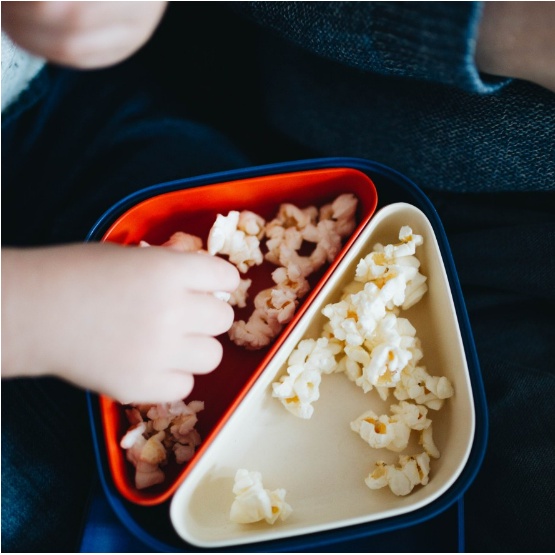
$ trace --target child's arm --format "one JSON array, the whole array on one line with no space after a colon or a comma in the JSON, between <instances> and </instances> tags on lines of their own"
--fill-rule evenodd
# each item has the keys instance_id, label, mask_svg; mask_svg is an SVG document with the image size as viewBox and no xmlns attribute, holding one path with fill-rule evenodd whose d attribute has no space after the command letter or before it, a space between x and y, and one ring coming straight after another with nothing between
<instances>
[{"instance_id":1,"label":"child's arm","mask_svg":"<svg viewBox=\"0 0 555 555\"><path fill-rule=\"evenodd\" d=\"M216 291L233 291L239 284L238 270L223 259L205 254L179 253L167 248L139 248L108 244L86 244L32 249L2 249L2 377L54 375L85 388L108 395L123 402L157 402L175 400L186 397L193 386L193 375L211 372L221 362L222 346L215 336L227 331L233 322L233 308L211 294Z\"/></svg>"}]
</instances>

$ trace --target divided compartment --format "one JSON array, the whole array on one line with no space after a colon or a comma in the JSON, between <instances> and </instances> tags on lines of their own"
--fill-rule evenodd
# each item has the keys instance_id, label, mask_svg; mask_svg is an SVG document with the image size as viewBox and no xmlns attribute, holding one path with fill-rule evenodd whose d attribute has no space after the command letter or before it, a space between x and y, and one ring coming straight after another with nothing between
<instances>
[{"instance_id":1,"label":"divided compartment","mask_svg":"<svg viewBox=\"0 0 555 555\"><path fill-rule=\"evenodd\" d=\"M224 333L220 338L224 348L223 360L217 369L209 374L195 377L194 389L186 401L203 400L206 408L198 414L199 421L196 427L203 440L192 460L184 465L178 465L172 461L164 468L166 479L164 483L139 491L134 484L134 467L125 459L125 452L118 444L129 426L121 404L105 396L99 398L103 433L110 472L117 490L125 499L139 505L148 506L157 505L169 500L179 485L202 458L205 452L253 384L317 293L374 213L377 203L376 189L370 178L362 172L352 168L330 168L301 171L243 179L168 192L147 198L121 214L108 228L100 240L136 246L142 239L153 245L163 244L177 230L201 236L206 247L208 233L218 214L226 215L231 210L251 210L269 220L276 215L281 203L292 203L302 208L311 205L319 207L334 200L339 194L352 193L358 198L357 227L333 263L328 267L310 276L311 290L301 302L294 318L283 330L271 346L257 351L250 351L234 345ZM236 311L236 319L246 319L252 310L252 299L257 292L272 285L271 272L277 267L267 261L243 275L254 280L249 293L251 300L247 307Z\"/></svg>"},{"instance_id":2,"label":"divided compartment","mask_svg":"<svg viewBox=\"0 0 555 555\"><path fill-rule=\"evenodd\" d=\"M279 539L401 516L426 506L444 494L462 473L473 445L476 422L474 401L467 360L447 275L432 225L421 210L407 203L394 203L380 209L366 225L320 290L316 291L280 342L260 366L260 375L235 407L210 443L205 445L202 456L175 493L170 506L170 517L177 534L189 544L210 549ZM350 429L349 423L369 408L378 414L389 413L389 406L398 401L391 395L384 403L374 390L366 393L341 373L322 376L320 399L314 402L314 413L308 421L292 416L272 394L272 383L286 372L287 358L301 339L319 337L326 318L320 313L324 305L340 300L342 289L353 280L358 261L372 250L376 242L397 243L400 227L410 225L415 233L424 236L424 244L416 248L416 255L421 262L421 272L427 276L428 291L416 305L398 315L411 321L422 344L423 358L420 362L430 374L448 377L456 392L439 411L428 410L428 416L433 421L434 440L442 455L431 462L430 481L426 486L418 486L407 496L397 497L387 487L372 491L363 483L377 461L396 462L399 454L383 449L373 449ZM229 513L234 497L232 492L235 473L240 468L260 472L265 489L284 488L293 511L287 520L270 525L264 522L243 525L230 522ZM406 453L418 453L423 449L412 439Z\"/></svg>"}]
</instances>

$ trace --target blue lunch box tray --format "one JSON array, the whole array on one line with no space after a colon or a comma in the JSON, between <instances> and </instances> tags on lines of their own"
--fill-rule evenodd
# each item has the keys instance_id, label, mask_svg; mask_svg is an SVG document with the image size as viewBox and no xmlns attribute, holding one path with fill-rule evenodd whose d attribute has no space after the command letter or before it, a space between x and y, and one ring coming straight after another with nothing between
<instances>
[{"instance_id":1,"label":"blue lunch box tray","mask_svg":"<svg viewBox=\"0 0 555 555\"><path fill-rule=\"evenodd\" d=\"M117 203L100 218L88 234L86 241L99 241L115 220L131 207L144 200L159 194L217 183L285 173L328 168L351 168L365 173L375 184L378 194L378 209L391 203L404 202L414 205L424 213L433 227L443 260L451 291L467 360L476 418L475 434L470 454L465 467L455 482L444 494L427 505L409 513L377 521L278 540L212 550L209 552L247 552L332 551L346 552L359 542L364 541L365 545L362 550L389 550L434 551L433 538L426 534L426 540L421 547L413 543L423 536L413 532L420 526L427 529L438 520L437 539L448 530L459 535L453 542L459 552L464 550L464 533L463 495L475 478L485 455L488 429L487 404L476 350L457 273L443 226L437 213L429 199L419 187L400 173L384 165L364 159L342 157L313 159L273 164L205 175L160 184L140 190ZM187 543L175 533L169 517L169 501L157 506L139 506L124 499L115 487L110 471L103 434L98 396L88 392L89 411L100 482L105 498L125 530L148 549L160 552L198 552L207 551ZM392 532L396 532L399 540L397 547L390 543ZM413 538L411 542L403 542L403 528L405 537Z\"/></svg>"}]
</instances>

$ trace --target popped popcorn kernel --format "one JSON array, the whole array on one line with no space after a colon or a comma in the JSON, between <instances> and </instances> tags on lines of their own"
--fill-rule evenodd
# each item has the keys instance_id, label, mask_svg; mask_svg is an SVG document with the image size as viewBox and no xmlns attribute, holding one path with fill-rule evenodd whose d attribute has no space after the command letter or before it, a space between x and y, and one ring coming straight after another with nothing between
<instances>
[{"instance_id":1,"label":"popped popcorn kernel","mask_svg":"<svg viewBox=\"0 0 555 555\"><path fill-rule=\"evenodd\" d=\"M179 231L171 235L170 238L161 246L166 246L182 252L195 252L203 250L203 242L201 238L197 236Z\"/></svg>"},{"instance_id":2,"label":"popped popcorn kernel","mask_svg":"<svg viewBox=\"0 0 555 555\"><path fill-rule=\"evenodd\" d=\"M178 464L183 464L192 458L201 439L195 427L198 420L197 413L204 409L204 402L194 400L187 403L180 400L175 402L155 404L139 404L129 405L125 410L130 426L120 441L120 446L126 450L126 458L135 468L135 486L139 489L144 489L163 482L166 475L162 469L168 462L171 453Z\"/></svg>"},{"instance_id":3,"label":"popped popcorn kernel","mask_svg":"<svg viewBox=\"0 0 555 555\"><path fill-rule=\"evenodd\" d=\"M320 218L318 209L312 206L300 208L290 203L282 203L275 218L266 223L254 213L231 211L227 217L219 215L209 234L208 247L211 254L229 254L229 260L238 265L239 270L245 272L254 264L259 265L262 261L259 255L261 241L265 239L266 253L263 258L279 267L271 274L275 286L258 293L254 300L255 310L247 320L235 322L227 334L235 344L253 350L267 346L293 317L301 299L308 292L310 285L306 278L336 257L342 245L342 240L351 225L354 230L355 220L347 224L346 220L354 216L357 202L353 195L347 195L327 211L325 220ZM299 253L303 245L313 243L315 247L310 255ZM239 290L238 300L231 303L241 307L246 306L246 299ZM257 241L256 254L245 254L249 247L249 241ZM340 224L341 230L335 229Z\"/></svg>"},{"instance_id":4,"label":"popped popcorn kernel","mask_svg":"<svg viewBox=\"0 0 555 555\"><path fill-rule=\"evenodd\" d=\"M247 303L248 291L252 283L252 279L248 279L240 278L239 286L236 290L229 295L228 301L231 306L236 306L240 308L245 307Z\"/></svg>"},{"instance_id":5,"label":"popped popcorn kernel","mask_svg":"<svg viewBox=\"0 0 555 555\"><path fill-rule=\"evenodd\" d=\"M304 229L308 224L315 222L318 216L318 211L316 207L312 206L305 208L300 208L291 203L282 203L279 207L276 217L267 224L267 229L271 229L275 227L281 227L286 229L290 228L294 228L298 230Z\"/></svg>"},{"instance_id":6,"label":"popped popcorn kernel","mask_svg":"<svg viewBox=\"0 0 555 555\"><path fill-rule=\"evenodd\" d=\"M454 395L454 388L447 378L443 376L433 376L429 374L424 366L417 366L415 367L407 367L401 374L400 379L394 390L394 396L399 400L405 400L410 399L414 400L417 404L424 405L433 410L438 410L442 408L444 401Z\"/></svg>"},{"instance_id":7,"label":"popped popcorn kernel","mask_svg":"<svg viewBox=\"0 0 555 555\"><path fill-rule=\"evenodd\" d=\"M246 349L253 350L259 349L269 345L272 340L282 330L282 325L275 319L269 318L265 312L259 309L255 309L247 321L242 320L238 320L233 323L228 333L230 338L236 345L245 347Z\"/></svg>"},{"instance_id":8,"label":"popped popcorn kernel","mask_svg":"<svg viewBox=\"0 0 555 555\"><path fill-rule=\"evenodd\" d=\"M298 302L296 295L292 290L284 288L271 288L260 291L257 295L254 300L255 309L265 314L268 319L283 324L288 323L292 318L295 312Z\"/></svg>"},{"instance_id":9,"label":"popped popcorn kernel","mask_svg":"<svg viewBox=\"0 0 555 555\"><path fill-rule=\"evenodd\" d=\"M413 430L424 430L430 428L432 421L426 417L428 410L425 406L415 404L404 401L399 402L401 403L391 405L390 410L396 419L405 423L410 428Z\"/></svg>"},{"instance_id":10,"label":"popped popcorn kernel","mask_svg":"<svg viewBox=\"0 0 555 555\"><path fill-rule=\"evenodd\" d=\"M139 457L139 460L152 464L159 465L166 462L167 458L167 454L164 446L162 442L165 438L165 431L161 431L147 439Z\"/></svg>"},{"instance_id":11,"label":"popped popcorn kernel","mask_svg":"<svg viewBox=\"0 0 555 555\"><path fill-rule=\"evenodd\" d=\"M354 280L365 282L373 282L379 289L383 290L382 297L388 309L395 307L400 307L405 310L417 303L427 291L426 277L419 272L420 262L414 255L416 251L416 247L424 243L422 236L414 234L409 226L403 226L398 236L402 243L383 246L380 242L374 246L373 251L360 260L357 266Z\"/></svg>"},{"instance_id":12,"label":"popped popcorn kernel","mask_svg":"<svg viewBox=\"0 0 555 555\"><path fill-rule=\"evenodd\" d=\"M300 342L290 355L287 362L287 372L276 382L272 383L272 396L280 400L285 408L294 415L304 419L310 418L314 411L312 403L320 398L319 387L323 374L329 374L337 370L337 362L334 356L341 351L341 345L322 336L316 340L312 339L306 339Z\"/></svg>"},{"instance_id":13,"label":"popped popcorn kernel","mask_svg":"<svg viewBox=\"0 0 555 555\"><path fill-rule=\"evenodd\" d=\"M371 410L367 411L351 422L350 428L372 447L377 449L382 448L397 452L403 451L408 446L411 430L422 430L431 428L431 420L426 418L427 411L426 407L415 405L411 403L404 402L398 405L391 405L391 415L377 415ZM426 437L427 443L434 447L429 433Z\"/></svg>"},{"instance_id":14,"label":"popped popcorn kernel","mask_svg":"<svg viewBox=\"0 0 555 555\"><path fill-rule=\"evenodd\" d=\"M331 263L335 258L339 252L342 246L342 237L337 230L335 224L332 220L321 220L316 225L312 224L306 227L301 233L303 239L316 245L312 253L310 254L309 259L313 266L314 270L321 268L326 262Z\"/></svg>"},{"instance_id":15,"label":"popped popcorn kernel","mask_svg":"<svg viewBox=\"0 0 555 555\"><path fill-rule=\"evenodd\" d=\"M379 489L388 486L395 495L400 496L408 495L417 485L426 485L429 480L429 469L430 459L426 452L413 456L403 455L399 456L399 465L387 464L382 461L378 462L375 469L365 480L366 485L371 489Z\"/></svg>"},{"instance_id":16,"label":"popped popcorn kernel","mask_svg":"<svg viewBox=\"0 0 555 555\"><path fill-rule=\"evenodd\" d=\"M259 215L251 211L244 210L239 213L239 217L237 225L237 229L245 232L245 234L256 237L260 240L264 236L265 228L265 220Z\"/></svg>"},{"instance_id":17,"label":"popped popcorn kernel","mask_svg":"<svg viewBox=\"0 0 555 555\"><path fill-rule=\"evenodd\" d=\"M410 429L404 422L396 420L386 415L377 416L371 409L360 416L350 424L351 429L359 434L361 438L365 441L372 447L377 449L384 448L392 451L399 452L403 450L407 447L410 435Z\"/></svg>"},{"instance_id":18,"label":"popped popcorn kernel","mask_svg":"<svg viewBox=\"0 0 555 555\"><path fill-rule=\"evenodd\" d=\"M233 490L235 497L230 510L230 521L242 524L248 524L264 520L269 524L274 524L278 519L285 520L290 516L293 508L285 501L286 489L278 489L271 491L264 488L261 473L244 469L240 469L236 472Z\"/></svg>"},{"instance_id":19,"label":"popped popcorn kernel","mask_svg":"<svg viewBox=\"0 0 555 555\"><path fill-rule=\"evenodd\" d=\"M297 364L288 366L287 374L283 375L280 380L272 384L272 396L280 400L285 408L294 415L303 419L310 419L314 410L312 403L320 398L320 394L319 387L322 379L322 375L317 369Z\"/></svg>"},{"instance_id":20,"label":"popped popcorn kernel","mask_svg":"<svg viewBox=\"0 0 555 555\"><path fill-rule=\"evenodd\" d=\"M341 346L337 343L322 337L316 340L312 339L308 339L302 340L288 358L288 365L294 365L299 364L303 366L313 368L325 374L331 373L335 370L337 363L334 356L340 352Z\"/></svg>"},{"instance_id":21,"label":"popped popcorn kernel","mask_svg":"<svg viewBox=\"0 0 555 555\"><path fill-rule=\"evenodd\" d=\"M430 425L422 430L419 441L419 443L423 448L426 453L431 457L436 459L440 457L440 453L433 440L432 429L432 425L430 422Z\"/></svg>"},{"instance_id":22,"label":"popped popcorn kernel","mask_svg":"<svg viewBox=\"0 0 555 555\"><path fill-rule=\"evenodd\" d=\"M331 204L325 205L320 209L319 214L320 221L328 219L334 221L336 230L341 237L345 237L351 234L354 229L356 220L355 215L358 202L355 196L349 192L338 196Z\"/></svg>"},{"instance_id":23,"label":"popped popcorn kernel","mask_svg":"<svg viewBox=\"0 0 555 555\"><path fill-rule=\"evenodd\" d=\"M230 262L236 265L240 272L245 273L250 267L263 263L263 255L260 249L259 224L265 220L251 213L243 214L238 211L230 211L227 216L218 214L208 236L208 251L211 255L222 254L227 255ZM246 228L255 233L247 233Z\"/></svg>"}]
</instances>

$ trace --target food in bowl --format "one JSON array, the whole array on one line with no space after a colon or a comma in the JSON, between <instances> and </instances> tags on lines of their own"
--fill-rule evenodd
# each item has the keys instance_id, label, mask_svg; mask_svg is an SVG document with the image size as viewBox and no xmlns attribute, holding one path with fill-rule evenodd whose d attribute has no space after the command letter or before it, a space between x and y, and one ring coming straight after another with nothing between
<instances>
[{"instance_id":1,"label":"food in bowl","mask_svg":"<svg viewBox=\"0 0 555 555\"><path fill-rule=\"evenodd\" d=\"M208 234L206 250L202 238L182 231L176 232L162 245L185 252L205 251L212 255L224 255L243 275L266 260L278 267L271 275L275 285L259 292L254 299L254 310L247 320L236 320L229 331L229 338L237 345L253 350L265 347L280 333L286 323L290 322L300 301L310 289L307 277L333 261L341 250L344 241L353 231L356 226L356 212L358 201L352 193L345 193L319 208L313 205L301 208L292 203L282 203L273 219L268 222L260 215L250 210L230 210L227 215L218 214ZM245 307L252 279L241 278L238 290L227 298L232 306ZM150 246L148 242L141 240L139 246Z\"/></svg>"},{"instance_id":2,"label":"food in bowl","mask_svg":"<svg viewBox=\"0 0 555 555\"><path fill-rule=\"evenodd\" d=\"M135 475L134 479L136 488L140 490L162 483L165 479L164 468L171 456L177 464L182 464L192 459L196 449L201 442L201 438L195 426L198 421L197 413L204 409L204 402L195 400L185 403L182 399L171 403L149 404L130 404L125 406L125 413L130 425L120 442L120 447L126 451L126 458L135 468Z\"/></svg>"},{"instance_id":3,"label":"food in bowl","mask_svg":"<svg viewBox=\"0 0 555 555\"><path fill-rule=\"evenodd\" d=\"M309 302L267 361L256 380L177 490L172 500L170 514L176 532L188 543L210 548L272 540L333 529L402 516L406 518L444 495L460 476L468 460L474 435L475 413L467 362L436 231L421 210L404 202L382 207L372 218L346 252L327 280ZM273 395L273 385L287 374L288 360L295 348L305 339L320 340L328 318L321 312L326 305L336 303L352 283L358 263L379 243L386 245L395 240L404 224L424 238L416 253L421 264L419 270L426 278L428 289L419 302L399 313L417 330L428 374L433 377L446 376L456 394L444 401L439 414L428 406L425 419L433 420L433 440L442 456L436 459L426 454L411 462L424 448L418 442L421 430L411 430L407 448L402 452L373 448L350 428L350 423L372 409L376 415L393 415L391 404L402 405L390 388L389 399L383 400L375 388L368 392L340 372L321 375L320 395L311 418L300 418L286 410ZM234 475L241 468L258 470L270 486L287 489L287 501L294 509L293 516L275 527L262 522L251 525L234 525L229 521ZM417 480L413 470L418 470L420 485L415 485L408 495L394 495L390 483L374 491L364 480L378 468L380 462L399 467L411 484ZM400 478L392 485L399 494L405 491ZM427 484L425 479L427 457L431 460ZM407 403L426 405L406 399ZM377 472L373 478L382 481Z\"/></svg>"},{"instance_id":4,"label":"food in bowl","mask_svg":"<svg viewBox=\"0 0 555 555\"><path fill-rule=\"evenodd\" d=\"M342 372L366 393L375 390L384 402L392 391L399 403L390 405L390 414L378 414L369 409L349 423L351 429L373 448L401 452L407 449L412 430L418 430L422 453L401 456L398 467L378 461L375 469L364 482L373 490L388 486L395 495L408 495L416 485L427 485L431 458L439 458L440 454L433 440L431 419L427 417L429 408L438 411L455 392L446 376L430 376L420 362L423 357L422 346L409 319L399 317L400 311L409 309L422 299L427 291L426 276L419 272L420 264L415 250L425 241L422 236L414 233L410 226L401 226L398 237L400 242L386 245L376 243L371 252L358 261L353 281L345 286L338 301L326 304L321 312L327 319L322 329L320 338L303 338L289 356L286 374L272 384L273 394L288 411L301 418L311 418L314 411L313 403L318 400L320 382L327 373Z\"/></svg>"},{"instance_id":5,"label":"food in bowl","mask_svg":"<svg viewBox=\"0 0 555 555\"><path fill-rule=\"evenodd\" d=\"M272 491L265 488L262 482L262 476L260 472L240 469L236 471L233 489L233 493L235 497L230 510L230 521L241 524L250 524L264 520L269 524L273 524L279 519L283 521L287 519L292 512L292 508L285 500L286 490L279 488Z\"/></svg>"},{"instance_id":6,"label":"food in bowl","mask_svg":"<svg viewBox=\"0 0 555 555\"><path fill-rule=\"evenodd\" d=\"M282 203L273 219L267 223L264 218L250 210L229 211L227 215L218 214L208 234L206 250L201 237L181 231L174 232L161 246L184 252L207 252L211 255L225 256L244 275L254 266L259 266L265 259L279 267L271 273L275 285L257 293L254 299L254 310L248 320L235 320L228 335L236 345L252 350L267 346L292 319L299 302L310 289L307 277L335 259L343 245L343 241L352 233L356 225L355 215L358 202L353 194L345 193L319 208L313 205L301 209L292 203ZM119 443L126 452L126 458L135 468L135 486L140 490L162 483L165 479L164 467L172 455L178 465L190 461L202 439L194 427L197 421L196 413L204 408L203 402L193 401L188 405L181 399L173 403L150 405L131 405L125 410L130 426ZM251 280L242 278L237 292L224 298L233 306L245 307ZM149 242L140 240L139 247L151 247ZM308 253L300 252L307 243L311 246Z\"/></svg>"},{"instance_id":7,"label":"food in bowl","mask_svg":"<svg viewBox=\"0 0 555 555\"><path fill-rule=\"evenodd\" d=\"M119 443L129 425L122 404L105 396L99 396L100 424L107 457L107 468L117 493L130 502L144 506L154 506L168 500L193 469L203 458L206 451L219 434L222 427L237 408L279 346L294 327L296 321L310 305L311 301L373 214L377 203L377 193L372 180L363 172L352 168L334 167L238 178L225 182L194 180L196 186L190 187L190 180L182 180L146 189L124 200L104 215L95 228L96 236L99 240L137 246L143 241L152 246L189 239L180 234L190 234L203 239L204 246L194 243L189 248L206 248L206 240L218 214L226 215L233 210L247 210L262 216L267 223L273 220L284 199L302 209L312 206L320 207L330 203L347 192L356 198L355 228L334 261L307 277L311 289L298 304L292 321L283 325L283 330L264 347L259 349L247 349L232 342L227 333L219 337L223 347L223 357L220 366L212 373L197 376L190 399L201 399L206 403L196 426L202 440L191 460L179 466L171 456L165 469L165 482L140 490L135 487L134 468L127 460ZM237 320L247 321L254 310L253 300L258 292L276 286L271 274L279 267L265 259L260 266L254 266L244 275L243 306L238 303L234 305Z\"/></svg>"}]
</instances>

